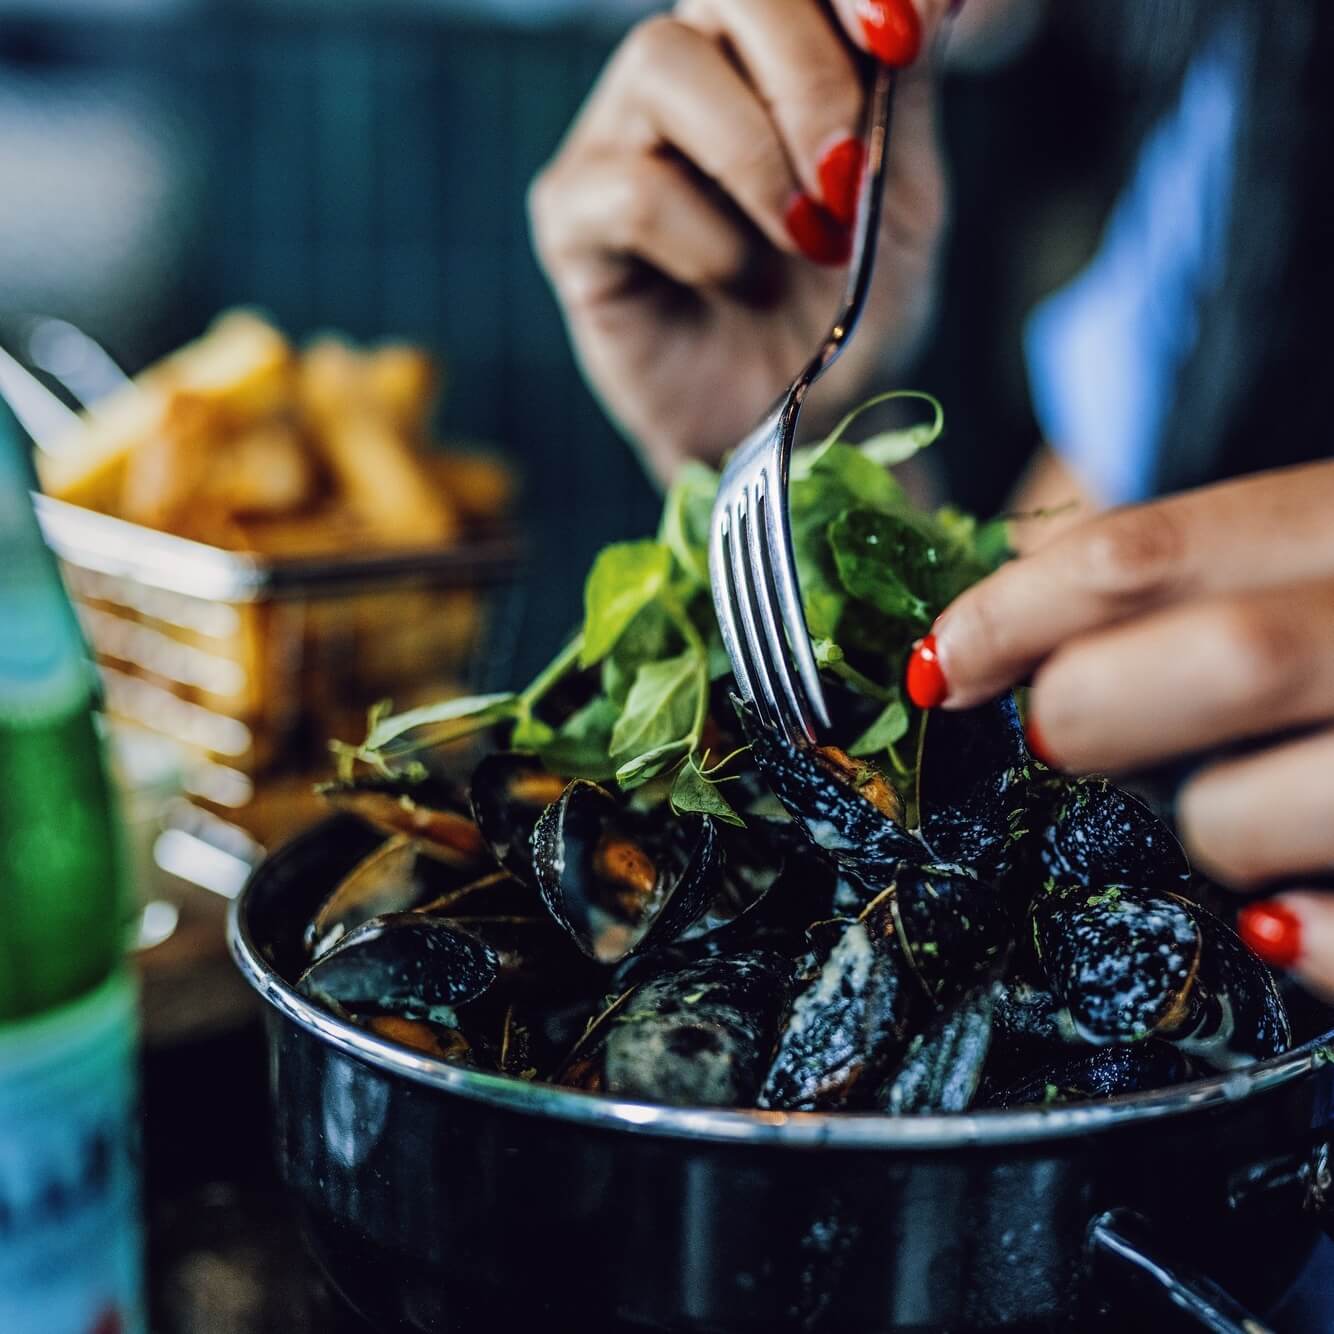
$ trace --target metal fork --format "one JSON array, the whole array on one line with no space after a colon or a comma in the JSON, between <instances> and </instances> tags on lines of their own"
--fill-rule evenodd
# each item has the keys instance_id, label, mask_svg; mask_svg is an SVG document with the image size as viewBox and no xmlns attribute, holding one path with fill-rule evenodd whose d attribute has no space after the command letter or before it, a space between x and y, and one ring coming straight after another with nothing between
<instances>
[{"instance_id":1,"label":"metal fork","mask_svg":"<svg viewBox=\"0 0 1334 1334\"><path fill-rule=\"evenodd\" d=\"M737 447L723 473L711 516L709 554L711 590L721 633L740 692L768 724L778 727L789 740L815 741L815 722L828 728L830 721L801 601L792 544L788 497L789 466L798 418L807 392L838 356L852 334L863 309L871 282L881 210L883 179L896 72L888 66L877 66L867 111L866 160L853 237L853 249L842 307L817 353L751 433Z\"/></svg>"}]
</instances>

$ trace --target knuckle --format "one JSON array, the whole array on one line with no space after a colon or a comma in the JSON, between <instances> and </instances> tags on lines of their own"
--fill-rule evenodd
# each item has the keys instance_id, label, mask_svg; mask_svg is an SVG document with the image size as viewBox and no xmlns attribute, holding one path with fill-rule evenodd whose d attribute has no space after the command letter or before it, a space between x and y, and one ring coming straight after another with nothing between
<instances>
[{"instance_id":1,"label":"knuckle","mask_svg":"<svg viewBox=\"0 0 1334 1334\"><path fill-rule=\"evenodd\" d=\"M839 69L821 64L804 66L794 72L791 83L785 94L785 100L799 119L811 125L814 132L812 138L826 138L822 126L842 129L860 122L861 100L855 80Z\"/></svg>"},{"instance_id":2,"label":"knuckle","mask_svg":"<svg viewBox=\"0 0 1334 1334\"><path fill-rule=\"evenodd\" d=\"M618 60L622 73L632 78L660 75L667 64L679 52L686 30L678 19L668 13L659 13L646 18L631 29L620 48Z\"/></svg>"},{"instance_id":3,"label":"knuckle","mask_svg":"<svg viewBox=\"0 0 1334 1334\"><path fill-rule=\"evenodd\" d=\"M615 206L617 240L628 249L641 245L653 237L660 224L660 210L654 174L647 164L641 163L623 173L619 180L619 191Z\"/></svg>"},{"instance_id":4,"label":"knuckle","mask_svg":"<svg viewBox=\"0 0 1334 1334\"><path fill-rule=\"evenodd\" d=\"M732 186L750 187L778 199L790 188L790 174L782 149L773 135L758 134L734 137L718 148L716 160L709 171L715 178Z\"/></svg>"},{"instance_id":5,"label":"knuckle","mask_svg":"<svg viewBox=\"0 0 1334 1334\"><path fill-rule=\"evenodd\" d=\"M1218 607L1212 611L1212 631L1218 662L1228 664L1239 702L1250 704L1285 701L1294 688L1304 655L1299 633L1292 622L1258 602L1239 602Z\"/></svg>"},{"instance_id":6,"label":"knuckle","mask_svg":"<svg viewBox=\"0 0 1334 1334\"><path fill-rule=\"evenodd\" d=\"M1184 536L1180 522L1168 506L1150 505L1120 511L1098 522L1080 539L1084 545L1083 558L1090 582L1095 589L1116 596L1142 598L1163 591L1173 580L1182 563L1184 552Z\"/></svg>"}]
</instances>

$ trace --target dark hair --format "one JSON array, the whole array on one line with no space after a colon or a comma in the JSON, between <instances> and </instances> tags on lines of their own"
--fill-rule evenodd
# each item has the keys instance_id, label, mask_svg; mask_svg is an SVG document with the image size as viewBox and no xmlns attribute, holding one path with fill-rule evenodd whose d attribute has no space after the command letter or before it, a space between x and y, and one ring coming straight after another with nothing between
<instances>
[{"instance_id":1,"label":"dark hair","mask_svg":"<svg viewBox=\"0 0 1334 1334\"><path fill-rule=\"evenodd\" d=\"M1180 376L1173 410L1161 441L1156 490L1173 491L1223 477L1324 457L1334 451L1334 424L1326 402L1334 368L1329 326L1334 309L1334 6L1321 0L1200 0L1200 4L1167 7L1194 10L1182 23L1183 49L1197 48L1215 21L1240 24L1242 56L1233 187L1222 282L1203 302L1198 343ZM1160 14L1157 3L1137 6Z\"/></svg>"}]
</instances>

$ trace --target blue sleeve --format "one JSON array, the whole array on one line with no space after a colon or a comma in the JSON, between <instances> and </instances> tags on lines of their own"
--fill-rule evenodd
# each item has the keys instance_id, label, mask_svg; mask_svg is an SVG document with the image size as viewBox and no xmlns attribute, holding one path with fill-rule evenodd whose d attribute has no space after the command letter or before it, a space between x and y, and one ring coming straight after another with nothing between
<instances>
[{"instance_id":1,"label":"blue sleeve","mask_svg":"<svg viewBox=\"0 0 1334 1334\"><path fill-rule=\"evenodd\" d=\"M1174 402L1177 377L1196 344L1201 300L1219 280L1230 193L1235 123L1236 50L1232 33L1219 33L1188 69L1176 107L1149 133L1131 181L1113 211L1094 259L1075 279L1038 305L1026 324L1025 349L1034 408L1045 437L1101 502L1111 505L1145 498L1150 489L1159 439Z\"/></svg>"}]
</instances>

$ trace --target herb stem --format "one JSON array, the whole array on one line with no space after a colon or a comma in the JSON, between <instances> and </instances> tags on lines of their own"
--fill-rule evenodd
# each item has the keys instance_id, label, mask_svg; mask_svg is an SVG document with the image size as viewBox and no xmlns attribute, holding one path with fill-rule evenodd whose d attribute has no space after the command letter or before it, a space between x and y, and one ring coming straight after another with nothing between
<instances>
[{"instance_id":1,"label":"herb stem","mask_svg":"<svg viewBox=\"0 0 1334 1334\"><path fill-rule=\"evenodd\" d=\"M560 681L577 661L583 645L584 636L581 630L517 697L517 710L523 716L530 715L534 705Z\"/></svg>"}]
</instances>

